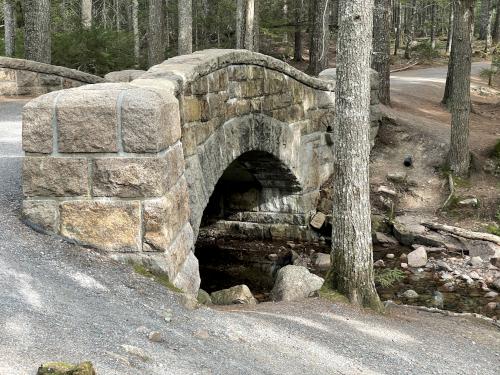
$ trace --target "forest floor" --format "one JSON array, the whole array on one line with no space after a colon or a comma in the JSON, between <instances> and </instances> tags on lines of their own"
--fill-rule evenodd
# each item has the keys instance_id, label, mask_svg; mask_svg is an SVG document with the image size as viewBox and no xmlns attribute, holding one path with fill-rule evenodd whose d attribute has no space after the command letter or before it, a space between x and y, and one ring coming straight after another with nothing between
<instances>
[{"instance_id":1,"label":"forest floor","mask_svg":"<svg viewBox=\"0 0 500 375\"><path fill-rule=\"evenodd\" d=\"M414 69L396 73L391 76L391 88L392 102L387 111L389 120L381 128L378 141L372 155L371 172L372 189L388 183L386 177L388 173L399 172L406 173L413 186L409 189L401 191L395 208L398 213L409 213L425 216L438 216L443 220L465 228L483 230L495 220L495 216L500 209L500 178L484 171L484 166L490 158L494 147L500 140L500 91L487 87L487 83L479 78L479 71L489 66L489 62L479 62L472 65L472 100L474 111L471 116L470 129L470 147L473 154L473 166L470 178L465 180L456 180L455 202L461 199L476 197L479 203L477 207L466 207L458 209L452 206L448 210L440 211L449 194L449 188L446 175L445 161L449 145L451 116L447 109L440 103L443 95L447 67L443 66L421 69ZM403 167L403 159L410 154L414 161L413 168Z\"/></svg>"}]
</instances>

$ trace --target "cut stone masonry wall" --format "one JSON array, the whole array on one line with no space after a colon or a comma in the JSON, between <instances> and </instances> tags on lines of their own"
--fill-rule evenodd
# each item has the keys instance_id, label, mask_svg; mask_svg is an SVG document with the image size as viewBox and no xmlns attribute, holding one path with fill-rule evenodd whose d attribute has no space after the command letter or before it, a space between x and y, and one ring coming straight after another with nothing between
<instances>
[{"instance_id":1,"label":"cut stone masonry wall","mask_svg":"<svg viewBox=\"0 0 500 375\"><path fill-rule=\"evenodd\" d=\"M193 251L203 213L219 179L231 163L257 151L275 161L269 173L262 167L266 162L248 164L264 187L261 207L254 211L243 211L221 224L231 230L254 232L256 227L265 238L284 238L307 239L310 233L306 224L317 203L320 187L332 173L332 152L327 131L334 116L334 81L310 77L280 61L260 54L239 50L208 50L173 58L152 68L138 79L128 83L109 83L89 85L46 94L28 102L23 113L23 146L25 153L23 173L23 214L26 221L39 230L54 233L77 243L107 250L117 258L139 261L166 273L176 286L193 294L200 286L198 263Z\"/></svg>"}]
</instances>

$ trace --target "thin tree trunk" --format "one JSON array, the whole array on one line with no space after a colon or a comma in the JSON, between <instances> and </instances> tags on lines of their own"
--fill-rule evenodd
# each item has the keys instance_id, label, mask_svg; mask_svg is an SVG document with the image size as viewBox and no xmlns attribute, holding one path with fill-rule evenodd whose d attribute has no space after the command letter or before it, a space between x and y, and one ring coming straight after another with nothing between
<instances>
[{"instance_id":1,"label":"thin tree trunk","mask_svg":"<svg viewBox=\"0 0 500 375\"><path fill-rule=\"evenodd\" d=\"M192 23L193 25L192 16L192 0L179 0L178 3L179 31L178 29L178 55L192 54Z\"/></svg>"},{"instance_id":2,"label":"thin tree trunk","mask_svg":"<svg viewBox=\"0 0 500 375\"><path fill-rule=\"evenodd\" d=\"M301 24L302 20L302 16L304 8L304 0L295 0L295 4L294 15L296 26L295 24L294 41L294 61L298 62L302 61L302 26Z\"/></svg>"},{"instance_id":3,"label":"thin tree trunk","mask_svg":"<svg viewBox=\"0 0 500 375\"><path fill-rule=\"evenodd\" d=\"M163 62L164 58L164 50L162 20L162 14L163 0L149 0L149 7L148 11L149 19L148 51L148 60L149 66L155 65Z\"/></svg>"},{"instance_id":4,"label":"thin tree trunk","mask_svg":"<svg viewBox=\"0 0 500 375\"><path fill-rule=\"evenodd\" d=\"M400 0L396 0L396 13L395 24L396 28L395 37L394 56L397 56L399 48L400 48L401 34L401 18L402 14L401 9L401 2Z\"/></svg>"},{"instance_id":5,"label":"thin tree trunk","mask_svg":"<svg viewBox=\"0 0 500 375\"><path fill-rule=\"evenodd\" d=\"M460 176L467 176L470 164L470 156L468 140L469 136L469 123L471 107L470 90L470 79L472 54L471 39L471 30L474 12L474 0L454 0L455 10L454 35L454 41L451 58L453 66L452 75L453 89L451 93L451 112L452 116L451 127L451 137L449 157L449 165L453 174Z\"/></svg>"},{"instance_id":6,"label":"thin tree trunk","mask_svg":"<svg viewBox=\"0 0 500 375\"><path fill-rule=\"evenodd\" d=\"M416 0L412 0L412 3L410 13L409 26L407 34L405 35L406 39L405 52L405 58L410 60L411 56L411 48L414 37L415 32L416 12Z\"/></svg>"},{"instance_id":7,"label":"thin tree trunk","mask_svg":"<svg viewBox=\"0 0 500 375\"><path fill-rule=\"evenodd\" d=\"M435 0L433 0L431 6L431 26L430 34L431 48L435 50L436 44L436 17L436 5Z\"/></svg>"},{"instance_id":8,"label":"thin tree trunk","mask_svg":"<svg viewBox=\"0 0 500 375\"><path fill-rule=\"evenodd\" d=\"M7 57L11 57L15 55L15 42L16 26L15 9L15 5L12 0L4 0L4 15L5 37L5 54Z\"/></svg>"},{"instance_id":9,"label":"thin tree trunk","mask_svg":"<svg viewBox=\"0 0 500 375\"><path fill-rule=\"evenodd\" d=\"M391 21L391 0L375 0L373 27L373 49L372 68L378 72L380 77L379 98L381 102L386 105L390 105L390 65Z\"/></svg>"},{"instance_id":10,"label":"thin tree trunk","mask_svg":"<svg viewBox=\"0 0 500 375\"><path fill-rule=\"evenodd\" d=\"M83 28L88 29L92 28L92 0L82 0L81 3L81 16L82 24Z\"/></svg>"},{"instance_id":11,"label":"thin tree trunk","mask_svg":"<svg viewBox=\"0 0 500 375\"><path fill-rule=\"evenodd\" d=\"M116 30L119 31L120 31L121 27L121 19L120 4L120 0L114 0L115 10L115 18Z\"/></svg>"},{"instance_id":12,"label":"thin tree trunk","mask_svg":"<svg viewBox=\"0 0 500 375\"><path fill-rule=\"evenodd\" d=\"M104 29L107 29L108 27L108 13L107 0L103 0L102 11L102 21Z\"/></svg>"},{"instance_id":13,"label":"thin tree trunk","mask_svg":"<svg viewBox=\"0 0 500 375\"><path fill-rule=\"evenodd\" d=\"M51 64L51 46L50 23L50 0L23 0L24 27L25 51L25 59Z\"/></svg>"},{"instance_id":14,"label":"thin tree trunk","mask_svg":"<svg viewBox=\"0 0 500 375\"><path fill-rule=\"evenodd\" d=\"M370 123L370 75L369 71L372 40L373 0L339 0L339 28L337 54L336 116L334 130L334 160L332 232L332 267L326 281L330 286L346 296L352 303L373 308L377 310L382 309L374 284L370 213L369 185Z\"/></svg>"},{"instance_id":15,"label":"thin tree trunk","mask_svg":"<svg viewBox=\"0 0 500 375\"><path fill-rule=\"evenodd\" d=\"M313 0L313 12L312 33L310 51L310 58L308 70L309 74L316 76L323 70L328 67L329 40L330 35L329 24L329 8L331 4L331 0Z\"/></svg>"},{"instance_id":16,"label":"thin tree trunk","mask_svg":"<svg viewBox=\"0 0 500 375\"><path fill-rule=\"evenodd\" d=\"M485 34L485 47L484 52L488 53L489 49L492 45L492 33L493 13L493 8L489 6L489 9L486 27Z\"/></svg>"},{"instance_id":17,"label":"thin tree trunk","mask_svg":"<svg viewBox=\"0 0 500 375\"><path fill-rule=\"evenodd\" d=\"M492 40L493 44L496 44L500 42L500 0L497 0L496 10L495 15L495 19L493 31L493 36Z\"/></svg>"},{"instance_id":18,"label":"thin tree trunk","mask_svg":"<svg viewBox=\"0 0 500 375\"><path fill-rule=\"evenodd\" d=\"M254 0L237 0L236 21L236 48L241 49L246 49L252 51L256 50L256 7L255 9L256 1ZM258 24L257 29L258 31Z\"/></svg>"},{"instance_id":19,"label":"thin tree trunk","mask_svg":"<svg viewBox=\"0 0 500 375\"><path fill-rule=\"evenodd\" d=\"M139 7L138 0L132 0L132 24L134 40L134 53L135 61L136 65L139 65L140 57L140 43L139 26L138 13Z\"/></svg>"},{"instance_id":20,"label":"thin tree trunk","mask_svg":"<svg viewBox=\"0 0 500 375\"><path fill-rule=\"evenodd\" d=\"M481 0L480 16L479 37L480 40L486 40L487 32L487 24L489 23L491 6L490 1L491 0Z\"/></svg>"}]
</instances>

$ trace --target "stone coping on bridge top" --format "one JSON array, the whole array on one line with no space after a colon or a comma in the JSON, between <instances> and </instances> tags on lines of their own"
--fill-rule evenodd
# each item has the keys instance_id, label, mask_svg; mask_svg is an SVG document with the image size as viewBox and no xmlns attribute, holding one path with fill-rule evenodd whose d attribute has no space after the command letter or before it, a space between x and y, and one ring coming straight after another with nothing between
<instances>
[{"instance_id":1,"label":"stone coping on bridge top","mask_svg":"<svg viewBox=\"0 0 500 375\"><path fill-rule=\"evenodd\" d=\"M169 59L158 65L151 67L148 71L138 79L132 81L133 84L149 86L158 86L158 80L164 80L164 84L174 90L174 94L178 94L186 83L190 82L231 65L253 65L262 67L280 72L311 88L324 91L335 91L335 82L330 80L323 79L310 76L305 73L278 59L259 53L246 50L228 49L210 49L194 52L193 54L177 56Z\"/></svg>"}]
</instances>

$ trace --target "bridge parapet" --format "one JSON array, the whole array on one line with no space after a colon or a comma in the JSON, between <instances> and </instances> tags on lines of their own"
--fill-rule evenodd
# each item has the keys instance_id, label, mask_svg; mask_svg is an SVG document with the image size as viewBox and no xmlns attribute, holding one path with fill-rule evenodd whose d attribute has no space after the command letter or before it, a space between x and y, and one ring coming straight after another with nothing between
<instances>
[{"instance_id":1,"label":"bridge parapet","mask_svg":"<svg viewBox=\"0 0 500 375\"><path fill-rule=\"evenodd\" d=\"M232 199L238 194L239 206L225 207L223 225L234 230L268 238L308 239L312 235L307 224L311 212L315 210L320 188L332 173L332 154L326 131L333 126L334 82L310 77L280 61L260 54L235 50L209 50L174 58L152 68L140 78L128 83L109 83L90 85L47 94L28 103L23 114L23 148L26 153L23 172L23 214L29 224L40 230L56 233L70 241L111 251L118 258L133 258L165 272L177 287L193 293L199 288L198 262L192 251L205 209L221 181L231 184L227 171L250 174L258 191L251 194L224 190Z\"/></svg>"}]
</instances>

